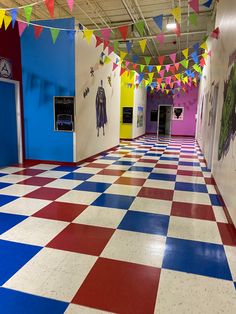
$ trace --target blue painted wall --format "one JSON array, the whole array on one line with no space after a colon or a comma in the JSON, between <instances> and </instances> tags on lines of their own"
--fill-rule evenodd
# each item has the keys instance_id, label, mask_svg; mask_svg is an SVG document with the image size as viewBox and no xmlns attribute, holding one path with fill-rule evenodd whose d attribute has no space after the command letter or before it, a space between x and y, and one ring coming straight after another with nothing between
<instances>
[{"instance_id":1,"label":"blue painted wall","mask_svg":"<svg viewBox=\"0 0 236 314\"><path fill-rule=\"evenodd\" d=\"M24 111L25 137L25 151L26 159L46 160L72 162L73 160L73 132L58 132L54 131L54 117L53 96L75 96L75 41L70 39L66 31L61 31L55 45L52 43L51 34L49 29L44 29L39 38L35 39L33 27L31 26L24 31L21 39L22 59L23 83ZM74 29L74 19L61 19L63 20L40 21L39 24L55 27L70 29Z\"/></svg>"}]
</instances>

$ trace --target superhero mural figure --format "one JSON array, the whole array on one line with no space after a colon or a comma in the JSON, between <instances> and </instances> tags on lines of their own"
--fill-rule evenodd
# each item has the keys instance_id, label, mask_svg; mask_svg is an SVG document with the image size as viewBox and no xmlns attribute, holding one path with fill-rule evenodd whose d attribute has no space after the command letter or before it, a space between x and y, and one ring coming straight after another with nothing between
<instances>
[{"instance_id":1,"label":"superhero mural figure","mask_svg":"<svg viewBox=\"0 0 236 314\"><path fill-rule=\"evenodd\" d=\"M103 81L101 81L101 85L102 86L98 87L96 98L96 111L97 129L97 136L99 136L99 129L102 128L103 128L103 135L104 137L105 133L104 127L107 122L106 102L106 98L105 91L103 87Z\"/></svg>"}]
</instances>

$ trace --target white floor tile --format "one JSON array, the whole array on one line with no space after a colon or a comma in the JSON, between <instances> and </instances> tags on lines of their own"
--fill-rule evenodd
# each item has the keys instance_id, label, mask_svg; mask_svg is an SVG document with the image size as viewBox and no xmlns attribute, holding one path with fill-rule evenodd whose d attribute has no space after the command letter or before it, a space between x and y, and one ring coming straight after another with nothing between
<instances>
[{"instance_id":1,"label":"white floor tile","mask_svg":"<svg viewBox=\"0 0 236 314\"><path fill-rule=\"evenodd\" d=\"M74 188L79 185L79 184L83 182L84 181L76 180L62 179L58 179L54 181L53 181L46 185L45 186L45 187L58 188L65 189L69 189L69 190Z\"/></svg>"},{"instance_id":2,"label":"white floor tile","mask_svg":"<svg viewBox=\"0 0 236 314\"><path fill-rule=\"evenodd\" d=\"M27 179L31 177L30 176L20 175L8 174L10 175L7 175L0 177L0 182L9 183L17 183ZM0 172L1 174L1 169Z\"/></svg>"},{"instance_id":3,"label":"white floor tile","mask_svg":"<svg viewBox=\"0 0 236 314\"><path fill-rule=\"evenodd\" d=\"M217 222L228 223L228 221L225 214L223 207L219 206L213 206L212 209L213 207L214 214Z\"/></svg>"},{"instance_id":4,"label":"white floor tile","mask_svg":"<svg viewBox=\"0 0 236 314\"><path fill-rule=\"evenodd\" d=\"M197 204L207 205L211 205L211 203L209 195L206 193L191 192L179 191L174 191L174 194L173 201L179 202L183 202Z\"/></svg>"},{"instance_id":5,"label":"white floor tile","mask_svg":"<svg viewBox=\"0 0 236 314\"><path fill-rule=\"evenodd\" d=\"M123 175L122 173L122 177L140 178L147 179L150 174L149 172L133 171L129 171L125 172Z\"/></svg>"},{"instance_id":6,"label":"white floor tile","mask_svg":"<svg viewBox=\"0 0 236 314\"><path fill-rule=\"evenodd\" d=\"M17 172L18 172L25 169L26 168L20 167L7 167L5 168L0 168L0 173L11 174Z\"/></svg>"},{"instance_id":7,"label":"white floor tile","mask_svg":"<svg viewBox=\"0 0 236 314\"><path fill-rule=\"evenodd\" d=\"M106 191L106 193L111 194L125 195L132 196L136 196L139 192L141 188L141 186L122 185L120 184L112 184Z\"/></svg>"},{"instance_id":8,"label":"white floor tile","mask_svg":"<svg viewBox=\"0 0 236 314\"><path fill-rule=\"evenodd\" d=\"M136 197L131 206L129 210L131 210L145 212L157 214L170 215L172 203L171 201L161 200L148 198Z\"/></svg>"},{"instance_id":9,"label":"white floor tile","mask_svg":"<svg viewBox=\"0 0 236 314\"><path fill-rule=\"evenodd\" d=\"M228 262L233 279L234 282L236 282L236 247L234 246L224 246L225 252Z\"/></svg>"},{"instance_id":10,"label":"white floor tile","mask_svg":"<svg viewBox=\"0 0 236 314\"><path fill-rule=\"evenodd\" d=\"M175 186L175 182L162 180L156 180L148 179L147 181L146 179L146 183L145 181L144 187L156 188L160 188L165 189L174 190Z\"/></svg>"},{"instance_id":11,"label":"white floor tile","mask_svg":"<svg viewBox=\"0 0 236 314\"><path fill-rule=\"evenodd\" d=\"M57 201L62 202L66 202L70 203L79 204L89 205L98 198L101 193L91 192L79 191L73 190L68 192L59 198L58 197Z\"/></svg>"},{"instance_id":12,"label":"white floor tile","mask_svg":"<svg viewBox=\"0 0 236 314\"><path fill-rule=\"evenodd\" d=\"M86 181L94 182L107 183L111 183L111 184L118 180L119 178L119 176L104 175L100 175L98 174L96 175L95 175L87 180Z\"/></svg>"},{"instance_id":13,"label":"white floor tile","mask_svg":"<svg viewBox=\"0 0 236 314\"><path fill-rule=\"evenodd\" d=\"M203 177L191 176L177 175L176 180L176 182L183 182L190 183L205 184L205 181Z\"/></svg>"},{"instance_id":14,"label":"white floor tile","mask_svg":"<svg viewBox=\"0 0 236 314\"><path fill-rule=\"evenodd\" d=\"M4 195L19 196L23 196L38 189L39 188L38 186L24 185L19 184L15 184L13 185L12 185L2 189L0 189L0 194Z\"/></svg>"},{"instance_id":15,"label":"white floor tile","mask_svg":"<svg viewBox=\"0 0 236 314\"><path fill-rule=\"evenodd\" d=\"M68 174L70 172L61 171L57 171L50 170L46 171L42 173L37 175L37 177L41 177L54 178L60 178Z\"/></svg>"}]
</instances>

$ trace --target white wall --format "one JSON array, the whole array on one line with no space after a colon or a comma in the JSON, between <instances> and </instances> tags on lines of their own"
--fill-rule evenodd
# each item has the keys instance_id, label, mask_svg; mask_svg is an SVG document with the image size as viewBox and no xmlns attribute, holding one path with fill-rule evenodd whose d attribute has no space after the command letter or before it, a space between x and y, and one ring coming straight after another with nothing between
<instances>
[{"instance_id":1,"label":"white wall","mask_svg":"<svg viewBox=\"0 0 236 314\"><path fill-rule=\"evenodd\" d=\"M76 138L76 161L80 161L115 146L119 144L120 121L119 117L120 113L120 84L119 67L114 71L112 71L112 63L109 64L99 65L99 61L102 50L102 45L96 48L95 47L96 41L93 37L90 45L82 38L82 34L77 34L76 37L76 130L75 134ZM103 85L106 95L106 105L108 121L105 127L105 136L102 135L102 129L100 129L100 136L97 138L96 119L96 96L98 87L101 85L101 80L103 80ZM88 87L91 90L85 99L83 96L84 90ZM99 68L95 70L94 77L91 77L90 72L90 67ZM107 76L111 76L112 88L108 83ZM112 58L116 58L113 54Z\"/></svg>"},{"instance_id":2,"label":"white wall","mask_svg":"<svg viewBox=\"0 0 236 314\"><path fill-rule=\"evenodd\" d=\"M134 91L134 98L133 117L132 136L132 138L135 138L145 134L146 122L146 113L147 95L147 91L145 87L143 85L142 87L140 86L139 88L135 88ZM137 119L138 107L143 107L143 126L141 127L137 127Z\"/></svg>"},{"instance_id":3,"label":"white wall","mask_svg":"<svg viewBox=\"0 0 236 314\"><path fill-rule=\"evenodd\" d=\"M220 40L210 39L207 44L212 52L212 57L208 59L207 65L204 70L203 76L200 85L199 96L197 138L202 149L203 149L207 162L210 163L210 155L211 140L209 135L211 130L211 126L209 126L209 115L211 108L211 101L213 94L215 85L219 83L219 91L217 104L216 121L215 125L213 128L215 132L212 168L213 175L223 197L231 217L236 227L236 198L235 194L236 190L236 141L230 140L230 147L228 153L218 161L218 149L221 124L222 111L224 100L224 85L228 78L230 70L229 65L229 57L236 49L236 1L228 0L218 2L217 9L216 26L220 28ZM200 110L203 96L205 100L203 109L202 122L200 116ZM235 112L236 110L236 102L235 104Z\"/></svg>"}]
</instances>

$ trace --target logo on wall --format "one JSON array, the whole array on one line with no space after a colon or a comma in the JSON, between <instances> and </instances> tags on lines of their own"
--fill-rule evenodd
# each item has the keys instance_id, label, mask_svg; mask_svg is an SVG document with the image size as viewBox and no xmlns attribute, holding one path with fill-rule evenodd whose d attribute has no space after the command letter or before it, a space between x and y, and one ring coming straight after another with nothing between
<instances>
[{"instance_id":1,"label":"logo on wall","mask_svg":"<svg viewBox=\"0 0 236 314\"><path fill-rule=\"evenodd\" d=\"M173 115L173 120L183 120L184 114L184 107L174 107L173 110L174 114Z\"/></svg>"},{"instance_id":2,"label":"logo on wall","mask_svg":"<svg viewBox=\"0 0 236 314\"><path fill-rule=\"evenodd\" d=\"M8 79L12 79L12 65L10 61L11 60L5 59L7 58L0 57L0 77L6 78Z\"/></svg>"}]
</instances>

